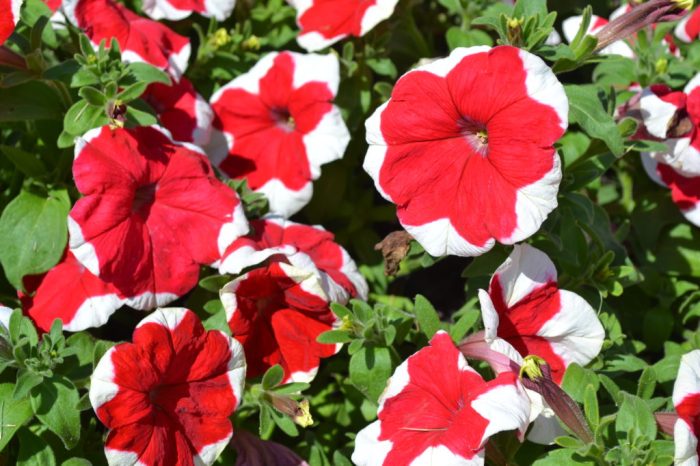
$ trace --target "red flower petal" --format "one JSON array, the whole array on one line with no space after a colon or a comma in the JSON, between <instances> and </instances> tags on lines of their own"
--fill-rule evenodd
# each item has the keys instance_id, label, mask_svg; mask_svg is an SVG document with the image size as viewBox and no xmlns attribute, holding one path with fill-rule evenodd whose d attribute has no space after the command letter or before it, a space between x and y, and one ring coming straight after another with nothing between
<instances>
[{"instance_id":1,"label":"red flower petal","mask_svg":"<svg viewBox=\"0 0 700 466\"><path fill-rule=\"evenodd\" d=\"M274 262L264 268L256 269L227 284L221 291L221 298L224 304L233 336L243 344L249 368L248 377L261 376L271 365L280 364L285 372L285 381L308 381L314 378L321 359L335 354L339 348L334 345L322 344L315 341L318 335L333 328L336 318L330 310L328 302L316 275L284 263Z\"/></svg>"},{"instance_id":2,"label":"red flower petal","mask_svg":"<svg viewBox=\"0 0 700 466\"><path fill-rule=\"evenodd\" d=\"M433 257L446 254L477 255L489 250L496 241L511 244L532 235L556 205L556 195L561 175L559 158L553 146L567 126L568 102L561 85L548 67L537 57L513 47L503 46L494 48L478 47L454 50L450 56L409 72L398 81L389 100L366 123L369 146L364 166L385 198L396 204L399 221Z\"/></svg>"},{"instance_id":3,"label":"red flower petal","mask_svg":"<svg viewBox=\"0 0 700 466\"><path fill-rule=\"evenodd\" d=\"M687 220L697 226L700 226L700 176L687 176L679 172L669 165L659 163L656 167L657 172L664 184L670 188L673 200Z\"/></svg>"},{"instance_id":4,"label":"red flower petal","mask_svg":"<svg viewBox=\"0 0 700 466\"><path fill-rule=\"evenodd\" d=\"M235 0L146 0L142 7L143 11L152 18L158 20L162 19L175 20L179 20L185 18L194 12L206 17L211 17L215 18L219 21L224 21L230 16L235 5Z\"/></svg>"},{"instance_id":5,"label":"red flower petal","mask_svg":"<svg viewBox=\"0 0 700 466\"><path fill-rule=\"evenodd\" d=\"M11 36L20 17L20 11L23 1L24 0L0 0L0 11L3 11L0 15L0 46Z\"/></svg>"},{"instance_id":6,"label":"red flower petal","mask_svg":"<svg viewBox=\"0 0 700 466\"><path fill-rule=\"evenodd\" d=\"M212 464L232 437L232 427L229 418L240 401L245 378L245 364L242 347L236 341L218 331L205 331L195 314L185 309L172 308L158 310L142 321L134 332L134 342L119 344L107 352L99 362L92 377L90 399L98 417L111 431L104 446L110 464L122 461L132 464L138 461L145 465L168 464Z\"/></svg>"},{"instance_id":7,"label":"red flower petal","mask_svg":"<svg viewBox=\"0 0 700 466\"><path fill-rule=\"evenodd\" d=\"M682 356L677 377L674 385L673 396L673 403L679 418L676 422L674 430L675 454L675 464L692 464L697 463L700 452L700 446L697 439L700 434L700 351L696 350Z\"/></svg>"},{"instance_id":8,"label":"red flower petal","mask_svg":"<svg viewBox=\"0 0 700 466\"><path fill-rule=\"evenodd\" d=\"M689 43L695 40L700 33L700 9L695 9L692 13L685 16L677 25L675 31L676 36L684 42Z\"/></svg>"},{"instance_id":9,"label":"red flower petal","mask_svg":"<svg viewBox=\"0 0 700 466\"><path fill-rule=\"evenodd\" d=\"M96 275L115 286L127 299L129 305L142 310L165 304L189 291L197 282L200 264L211 264L218 260L225 249L239 236L247 232L247 222L235 192L217 179L204 155L194 150L194 146L176 144L154 126L113 130L105 127L89 131L76 146L76 159L73 169L76 185L84 197L77 202L69 216L70 248L80 262Z\"/></svg>"}]
</instances>

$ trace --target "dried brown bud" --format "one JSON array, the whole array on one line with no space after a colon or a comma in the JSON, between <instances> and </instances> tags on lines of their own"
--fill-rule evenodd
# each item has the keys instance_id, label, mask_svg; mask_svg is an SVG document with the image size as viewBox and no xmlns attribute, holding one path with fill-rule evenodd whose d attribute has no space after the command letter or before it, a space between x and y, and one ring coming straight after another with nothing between
<instances>
[{"instance_id":1,"label":"dried brown bud","mask_svg":"<svg viewBox=\"0 0 700 466\"><path fill-rule=\"evenodd\" d=\"M406 257L410 249L410 244L413 238L408 232L402 230L393 232L388 235L380 242L375 245L375 250L381 251L385 261L385 274L391 276L395 275L398 271L400 262Z\"/></svg>"}]
</instances>

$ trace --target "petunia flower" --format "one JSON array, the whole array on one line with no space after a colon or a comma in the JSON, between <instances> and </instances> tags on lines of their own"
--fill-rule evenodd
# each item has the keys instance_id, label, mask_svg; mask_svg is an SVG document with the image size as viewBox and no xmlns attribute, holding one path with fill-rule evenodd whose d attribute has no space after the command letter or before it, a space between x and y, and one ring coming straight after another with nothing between
<instances>
[{"instance_id":1,"label":"petunia flower","mask_svg":"<svg viewBox=\"0 0 700 466\"><path fill-rule=\"evenodd\" d=\"M631 47L625 41L621 40L612 43L598 52L604 55L619 55L630 58L636 57ZM574 16L565 19L562 23L562 28L564 36L569 43L573 41L577 34L581 26L583 20L583 16ZM586 32L589 35L595 35L611 22L602 17L596 15L592 15L590 24ZM618 18L621 12L616 12ZM627 12L627 11L621 13L623 14Z\"/></svg>"},{"instance_id":2,"label":"petunia flower","mask_svg":"<svg viewBox=\"0 0 700 466\"><path fill-rule=\"evenodd\" d=\"M432 338L430 345L420 350L405 361L396 369L379 401L377 420L359 432L356 438L352 461L359 466L427 466L436 465L467 466L484 464L484 447L490 436L498 432L517 429L524 430L528 423L530 404L516 373L509 372L498 375L494 380L486 381L471 368L445 332L440 331Z\"/></svg>"},{"instance_id":3,"label":"petunia flower","mask_svg":"<svg viewBox=\"0 0 700 466\"><path fill-rule=\"evenodd\" d=\"M301 47L309 51L317 51L327 47L349 36L360 37L372 29L378 24L391 16L399 0L288 0L291 5L297 9L297 21L300 31L297 41Z\"/></svg>"},{"instance_id":4,"label":"petunia flower","mask_svg":"<svg viewBox=\"0 0 700 466\"><path fill-rule=\"evenodd\" d=\"M644 129L651 136L660 140L665 140L670 137L672 123L680 117L685 110L687 103L687 97L685 93L680 91L674 91L668 86L661 84L656 84L642 90L639 101L640 112Z\"/></svg>"},{"instance_id":5,"label":"petunia flower","mask_svg":"<svg viewBox=\"0 0 700 466\"><path fill-rule=\"evenodd\" d=\"M215 114L212 142L208 151L214 162L224 173L233 178L246 178L251 189L265 194L269 200L271 211L288 218L307 204L312 196L312 181L320 176L321 165L341 158L349 141L349 134L338 108L332 104L339 85L339 65L336 55L301 54L292 52L275 53L264 56L250 71L233 80L214 94L210 100Z\"/></svg>"},{"instance_id":6,"label":"petunia flower","mask_svg":"<svg viewBox=\"0 0 700 466\"><path fill-rule=\"evenodd\" d=\"M682 41L688 43L693 42L700 34L700 7L686 16L679 22L674 31L676 36Z\"/></svg>"},{"instance_id":7,"label":"petunia flower","mask_svg":"<svg viewBox=\"0 0 700 466\"><path fill-rule=\"evenodd\" d=\"M669 188L671 192L672 199L686 219L693 224L700 227L700 175L694 176L687 174L676 169L670 165L658 162L651 154L643 153L642 160L645 170L653 181L662 186Z\"/></svg>"},{"instance_id":8,"label":"petunia flower","mask_svg":"<svg viewBox=\"0 0 700 466\"><path fill-rule=\"evenodd\" d=\"M163 305L183 295L196 285L200 266L214 263L234 240L249 231L241 204L235 192L217 179L205 155L194 146L172 141L166 131L155 126L113 130L106 126L89 131L76 143L73 173L77 188L83 195L71 210L68 220L71 251L88 270L116 288L130 306L144 310Z\"/></svg>"},{"instance_id":9,"label":"petunia flower","mask_svg":"<svg viewBox=\"0 0 700 466\"><path fill-rule=\"evenodd\" d=\"M205 17L214 18L219 21L224 21L229 18L235 6L235 0L144 0L142 7L143 12L152 18L158 20L164 19L176 21L188 17L193 13L197 13Z\"/></svg>"},{"instance_id":10,"label":"petunia flower","mask_svg":"<svg viewBox=\"0 0 700 466\"><path fill-rule=\"evenodd\" d=\"M110 46L112 38L118 42L125 62L144 62L166 71L177 80L186 70L191 50L189 39L176 33L161 23L139 16L113 0L63 0L63 11L69 21L84 31L92 43L96 48L104 39Z\"/></svg>"},{"instance_id":11,"label":"petunia flower","mask_svg":"<svg viewBox=\"0 0 700 466\"><path fill-rule=\"evenodd\" d=\"M184 142L190 142L203 147L210 141L213 113L208 103L195 89L190 81L183 77L177 82L173 82L170 86L160 83L153 83L148 86L143 97L155 110L160 122L172 135L174 140Z\"/></svg>"},{"instance_id":12,"label":"petunia flower","mask_svg":"<svg viewBox=\"0 0 700 466\"><path fill-rule=\"evenodd\" d=\"M29 316L40 330L48 333L54 320L58 318L62 320L64 330L73 332L104 325L112 314L124 304L124 300L115 288L94 275L77 260L71 252L67 251L61 261L45 274L25 277L24 282L27 293L19 293L24 313Z\"/></svg>"},{"instance_id":13,"label":"petunia flower","mask_svg":"<svg viewBox=\"0 0 700 466\"><path fill-rule=\"evenodd\" d=\"M0 16L0 45L4 44L7 39L11 36L20 18L20 10L24 0L0 0L0 9L3 13Z\"/></svg>"},{"instance_id":14,"label":"petunia flower","mask_svg":"<svg viewBox=\"0 0 700 466\"><path fill-rule=\"evenodd\" d=\"M496 241L506 244L518 242L535 233L547 216L557 205L556 197L561 177L560 159L553 145L563 134L568 124L568 101L561 83L541 59L525 51L509 46L490 47L456 48L448 58L437 60L406 73L396 84L390 100L377 109L366 123L368 150L363 167L374 180L376 187L385 198L397 205L397 216L404 227L433 257L448 254L472 256L491 250Z\"/></svg>"},{"instance_id":15,"label":"petunia flower","mask_svg":"<svg viewBox=\"0 0 700 466\"><path fill-rule=\"evenodd\" d=\"M268 217L250 222L251 233L234 241L225 252L219 269L220 273L238 274L246 268L257 265L272 257L282 258L297 268L313 271L318 275L324 290L331 301L345 303L351 298L367 299L368 285L358 270L355 263L344 248L334 242L334 235L321 227L298 224L279 217Z\"/></svg>"},{"instance_id":16,"label":"petunia flower","mask_svg":"<svg viewBox=\"0 0 700 466\"><path fill-rule=\"evenodd\" d=\"M0 305L0 324L5 330L9 332L9 328L10 326L9 324L11 316L13 311L12 309L1 304Z\"/></svg>"},{"instance_id":17,"label":"petunia flower","mask_svg":"<svg viewBox=\"0 0 700 466\"><path fill-rule=\"evenodd\" d=\"M673 434L675 446L674 464L678 466L690 466L698 464L698 457L700 450L698 443L698 435L700 435L700 350L695 350L682 356L677 377L674 386L672 398L678 418L675 423Z\"/></svg>"},{"instance_id":18,"label":"petunia flower","mask_svg":"<svg viewBox=\"0 0 700 466\"><path fill-rule=\"evenodd\" d=\"M246 369L244 354L240 344L220 331L206 331L194 313L184 308L166 308L157 310L140 322L133 334L133 342L119 344L110 349L99 361L91 378L89 397L98 418L110 430L105 443L105 454L110 465L211 465L227 445L233 433L230 417L241 401Z\"/></svg>"},{"instance_id":19,"label":"petunia flower","mask_svg":"<svg viewBox=\"0 0 700 466\"><path fill-rule=\"evenodd\" d=\"M256 377L261 375L269 368L279 363L285 371L285 381L308 382L316 376L321 359L334 355L340 348L335 345L318 343L316 339L321 333L333 329L337 319L330 309L328 300L315 273L297 268L283 262L274 262L265 267L253 270L225 285L220 294L232 334L244 346L248 368L248 377Z\"/></svg>"}]
</instances>

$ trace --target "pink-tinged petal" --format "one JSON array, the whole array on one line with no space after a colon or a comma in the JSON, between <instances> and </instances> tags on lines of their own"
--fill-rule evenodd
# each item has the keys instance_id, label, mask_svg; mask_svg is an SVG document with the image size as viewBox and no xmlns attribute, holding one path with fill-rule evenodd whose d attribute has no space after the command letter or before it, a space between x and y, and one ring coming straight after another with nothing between
<instances>
[{"instance_id":1,"label":"pink-tinged petal","mask_svg":"<svg viewBox=\"0 0 700 466\"><path fill-rule=\"evenodd\" d=\"M205 156L196 147L173 142L165 131L153 126L114 130L104 127L89 131L76 145L76 158L73 169L76 186L84 196L76 203L69 216L70 250L89 271L114 286L133 308L148 309L166 304L186 293L197 284L199 266L213 264L231 243L248 230L240 201L234 191L219 181Z\"/></svg>"},{"instance_id":2,"label":"pink-tinged petal","mask_svg":"<svg viewBox=\"0 0 700 466\"><path fill-rule=\"evenodd\" d=\"M352 460L360 466L373 465L401 466L419 464L431 465L431 459L439 458L442 464L458 465L483 464L483 448L490 435L504 430L525 429L528 423L530 403L514 372L500 374L496 379L486 382L470 367L445 332L438 332L427 347L414 354L397 368L380 400L377 421L358 433Z\"/></svg>"},{"instance_id":3,"label":"pink-tinged petal","mask_svg":"<svg viewBox=\"0 0 700 466\"><path fill-rule=\"evenodd\" d=\"M312 197L312 181L320 176L321 165L341 158L349 140L349 134L337 108L332 103L339 85L339 63L334 55L299 54L292 52L266 54L249 72L238 77L212 95L211 103L215 116L213 124L215 129L208 150L213 162L227 175L233 178L245 178L252 189L265 194L268 198L272 212L288 217L302 208Z\"/></svg>"},{"instance_id":4,"label":"pink-tinged petal","mask_svg":"<svg viewBox=\"0 0 700 466\"><path fill-rule=\"evenodd\" d=\"M152 18L158 20L165 19L175 21L183 19L187 17L192 13L197 13L203 16L217 19L219 21L224 21L230 16L235 6L235 0L146 0L142 7L143 11Z\"/></svg>"},{"instance_id":5,"label":"pink-tinged petal","mask_svg":"<svg viewBox=\"0 0 700 466\"><path fill-rule=\"evenodd\" d=\"M285 380L307 381L313 378L322 358L335 354L339 348L335 345L322 344L315 341L318 335L333 328L337 319L330 310L328 301L316 273L298 269L283 262L274 262L263 268L255 269L227 284L221 291L221 299L227 314L228 321L233 337L243 345L248 365L248 377L256 377L261 375L270 367L278 363L284 368Z\"/></svg>"},{"instance_id":6,"label":"pink-tinged petal","mask_svg":"<svg viewBox=\"0 0 700 466\"><path fill-rule=\"evenodd\" d=\"M698 463L698 442L697 438L700 431L700 350L695 350L682 356L677 377L675 383L672 397L674 406L679 418L675 425L674 434L674 440L676 449L675 456L675 464L689 465Z\"/></svg>"},{"instance_id":7,"label":"pink-tinged petal","mask_svg":"<svg viewBox=\"0 0 700 466\"><path fill-rule=\"evenodd\" d=\"M695 40L700 33L700 9L696 9L695 11L681 19L675 29L676 36L683 42L689 43Z\"/></svg>"},{"instance_id":8,"label":"pink-tinged petal","mask_svg":"<svg viewBox=\"0 0 700 466\"><path fill-rule=\"evenodd\" d=\"M207 102L196 91L190 81L183 77L179 82L173 83L169 86L161 83L152 83L147 89L143 97L155 110L161 123L172 134L174 141L189 142L199 146L205 146L209 142L211 135L211 125L213 117L213 113Z\"/></svg>"},{"instance_id":9,"label":"pink-tinged petal","mask_svg":"<svg viewBox=\"0 0 700 466\"><path fill-rule=\"evenodd\" d=\"M297 40L300 46L308 51L317 51L327 47L344 38L350 36L360 37L380 23L391 16L398 0L290 0L291 4L297 9L297 23L301 30Z\"/></svg>"},{"instance_id":10,"label":"pink-tinged petal","mask_svg":"<svg viewBox=\"0 0 700 466\"><path fill-rule=\"evenodd\" d=\"M672 199L686 219L696 226L700 226L700 176L686 176L680 173L670 166L663 164L658 164L656 168L659 175L664 184L668 186L671 190Z\"/></svg>"},{"instance_id":11,"label":"pink-tinged petal","mask_svg":"<svg viewBox=\"0 0 700 466\"><path fill-rule=\"evenodd\" d=\"M20 11L23 1L24 0L0 0L0 11L3 11L0 15L0 45L2 45L10 36L13 32L17 23L20 18Z\"/></svg>"},{"instance_id":12,"label":"pink-tinged petal","mask_svg":"<svg viewBox=\"0 0 700 466\"><path fill-rule=\"evenodd\" d=\"M643 90L639 103L642 118L645 128L651 136L661 139L666 139L668 130L676 115L680 110L685 108L686 102L686 95L682 92L673 92L668 86L662 85L654 85Z\"/></svg>"},{"instance_id":13,"label":"pink-tinged petal","mask_svg":"<svg viewBox=\"0 0 700 466\"><path fill-rule=\"evenodd\" d=\"M98 363L91 380L90 399L98 418L111 430L106 442L105 451L110 464L212 464L227 445L233 432L229 417L241 400L246 368L242 347L238 342L218 331L205 331L195 314L184 308L160 309L143 320L134 332L133 343L122 343L109 350Z\"/></svg>"},{"instance_id":14,"label":"pink-tinged petal","mask_svg":"<svg viewBox=\"0 0 700 466\"><path fill-rule=\"evenodd\" d=\"M330 300L343 303L354 297L366 299L368 288L367 283L359 272L355 263L344 248L334 242L334 235L321 227L298 224L278 217L268 217L264 219L251 222L252 233L235 241L226 251L219 268L220 273L238 274L246 268L257 265L274 256L282 257L295 267L317 273L326 294Z\"/></svg>"},{"instance_id":15,"label":"pink-tinged petal","mask_svg":"<svg viewBox=\"0 0 700 466\"><path fill-rule=\"evenodd\" d=\"M532 235L556 205L556 195L561 175L558 156L552 145L562 134L567 125L568 103L561 84L541 59L511 46L491 48L483 47L457 49L447 58L434 61L409 72L401 78L393 90L391 99L368 119L366 125L369 148L363 165L382 195L397 205L397 214L402 225L434 256L449 254L478 255L490 249L496 241L510 244ZM529 131L536 126L540 131Z\"/></svg>"},{"instance_id":16,"label":"pink-tinged petal","mask_svg":"<svg viewBox=\"0 0 700 466\"><path fill-rule=\"evenodd\" d=\"M96 277L79 262L71 252L67 252L62 261L46 273L39 276L24 277L27 294L20 293L23 311L31 318L39 329L48 333L54 320L58 318L62 320L64 330L73 332L104 325L112 314L124 304L124 300L113 286Z\"/></svg>"},{"instance_id":17,"label":"pink-tinged petal","mask_svg":"<svg viewBox=\"0 0 700 466\"><path fill-rule=\"evenodd\" d=\"M122 53L122 58L127 62L146 62L170 73L177 81L186 70L191 50L189 39L174 32L162 24L139 16L112 0L64 0L63 10L67 18L86 33L96 48L104 39L108 46L112 39L118 40Z\"/></svg>"}]
</instances>

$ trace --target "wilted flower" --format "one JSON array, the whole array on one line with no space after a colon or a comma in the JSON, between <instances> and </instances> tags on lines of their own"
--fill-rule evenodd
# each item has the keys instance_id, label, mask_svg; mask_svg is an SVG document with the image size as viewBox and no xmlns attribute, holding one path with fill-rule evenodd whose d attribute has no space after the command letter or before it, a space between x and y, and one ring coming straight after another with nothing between
<instances>
[{"instance_id":1,"label":"wilted flower","mask_svg":"<svg viewBox=\"0 0 700 466\"><path fill-rule=\"evenodd\" d=\"M233 433L230 417L241 400L246 368L243 351L239 343L219 331L206 331L193 312L182 308L161 308L140 322L133 334L133 343L121 343L110 349L99 362L91 379L90 400L98 417L110 430L105 445L105 454L110 465L212 464L227 445Z\"/></svg>"},{"instance_id":2,"label":"wilted flower","mask_svg":"<svg viewBox=\"0 0 700 466\"><path fill-rule=\"evenodd\" d=\"M557 204L556 197L561 176L560 161L553 144L563 135L568 123L568 102L562 86L544 62L534 55L511 46L456 48L449 57L435 61L408 72L396 83L390 100L379 108L366 122L368 150L363 167L372 177L379 192L388 200L396 204L398 218L406 230L433 256L449 254L472 256L481 254L492 248L496 241L507 244L518 242L533 234Z\"/></svg>"},{"instance_id":3,"label":"wilted flower","mask_svg":"<svg viewBox=\"0 0 700 466\"><path fill-rule=\"evenodd\" d=\"M45 274L24 277L24 283L27 293L20 293L23 312L31 318L39 329L48 332L54 320L58 318L62 320L64 330L73 332L104 325L112 314L124 304L124 300L115 287L105 282L93 274L77 260L71 252L67 251L61 261Z\"/></svg>"},{"instance_id":4,"label":"wilted flower","mask_svg":"<svg viewBox=\"0 0 700 466\"><path fill-rule=\"evenodd\" d=\"M63 10L69 21L84 31L95 48L104 40L110 45L113 39L117 41L122 52L122 59L127 62L145 62L170 73L175 79L179 79L186 70L191 50L189 39L174 32L163 24L139 16L113 0L64 0Z\"/></svg>"},{"instance_id":5,"label":"wilted flower","mask_svg":"<svg viewBox=\"0 0 700 466\"><path fill-rule=\"evenodd\" d=\"M380 22L390 17L393 12L398 0L290 0L291 4L297 9L297 22L301 30L297 38L299 45L308 51L315 51L323 49L344 38L350 36L360 37L376 26Z\"/></svg>"},{"instance_id":6,"label":"wilted flower","mask_svg":"<svg viewBox=\"0 0 700 466\"><path fill-rule=\"evenodd\" d=\"M189 142L199 146L204 146L210 141L213 112L209 105L197 92L190 81L183 77L177 82L173 82L170 86L160 83L153 83L148 86L143 97L153 108L157 114L160 122L172 135L174 141Z\"/></svg>"},{"instance_id":7,"label":"wilted flower","mask_svg":"<svg viewBox=\"0 0 700 466\"><path fill-rule=\"evenodd\" d=\"M335 242L333 234L320 227L299 224L277 217L269 217L251 222L251 233L234 241L225 252L219 269L221 273L237 274L246 268L259 264L270 258L281 258L297 268L317 273L323 288L330 300L343 303L352 298L366 299L368 290L367 283L358 270L356 265L345 249Z\"/></svg>"},{"instance_id":8,"label":"wilted flower","mask_svg":"<svg viewBox=\"0 0 700 466\"><path fill-rule=\"evenodd\" d=\"M682 356L677 377L674 385L673 396L673 402L678 418L675 424L674 432L675 454L675 464L685 466L697 465L700 451L698 440L700 421L700 350L695 350Z\"/></svg>"},{"instance_id":9,"label":"wilted flower","mask_svg":"<svg viewBox=\"0 0 700 466\"><path fill-rule=\"evenodd\" d=\"M83 195L71 210L68 221L71 251L89 271L115 286L130 306L140 309L149 309L166 304L187 292L196 285L200 266L214 263L235 239L249 230L241 204L235 192L218 180L205 155L194 146L173 142L163 129L152 126L111 130L107 127L92 129L76 143L73 172L77 188Z\"/></svg>"},{"instance_id":10,"label":"wilted flower","mask_svg":"<svg viewBox=\"0 0 700 466\"><path fill-rule=\"evenodd\" d=\"M197 13L203 16L213 18L219 21L224 21L230 16L235 6L236 0L145 0L142 5L142 11L154 19L181 20L193 13Z\"/></svg>"},{"instance_id":11,"label":"wilted flower","mask_svg":"<svg viewBox=\"0 0 700 466\"><path fill-rule=\"evenodd\" d=\"M349 140L349 134L338 108L332 104L339 85L339 65L336 55L301 54L292 52L274 53L266 55L250 70L217 91L210 100L215 114L212 142L208 150L215 164L231 178L246 178L250 189L266 194L272 212L288 217L297 212L309 202L313 192L312 181L320 176L322 165L342 157Z\"/></svg>"},{"instance_id":12,"label":"wilted flower","mask_svg":"<svg viewBox=\"0 0 700 466\"><path fill-rule=\"evenodd\" d=\"M0 11L3 11L0 15L0 47L8 39L13 32L17 23L20 18L20 10L24 0L0 0Z\"/></svg>"},{"instance_id":13,"label":"wilted flower","mask_svg":"<svg viewBox=\"0 0 700 466\"><path fill-rule=\"evenodd\" d=\"M332 356L340 349L339 345L318 343L316 339L321 333L333 329L337 319L330 309L328 299L315 272L302 270L283 262L273 262L263 268L255 269L227 284L221 291L221 297L233 337L242 343L245 350L249 377L258 377L277 363L284 369L284 381L307 382L314 378L320 363L320 359Z\"/></svg>"},{"instance_id":14,"label":"wilted flower","mask_svg":"<svg viewBox=\"0 0 700 466\"><path fill-rule=\"evenodd\" d=\"M379 401L377 420L357 434L352 461L359 466L387 466L476 465L484 463L484 447L490 436L498 432L510 430L524 430L528 424L530 403L514 372L499 374L495 379L487 382L469 366L446 332L439 331L432 339L429 346L422 349L410 357L396 369Z\"/></svg>"}]
</instances>

